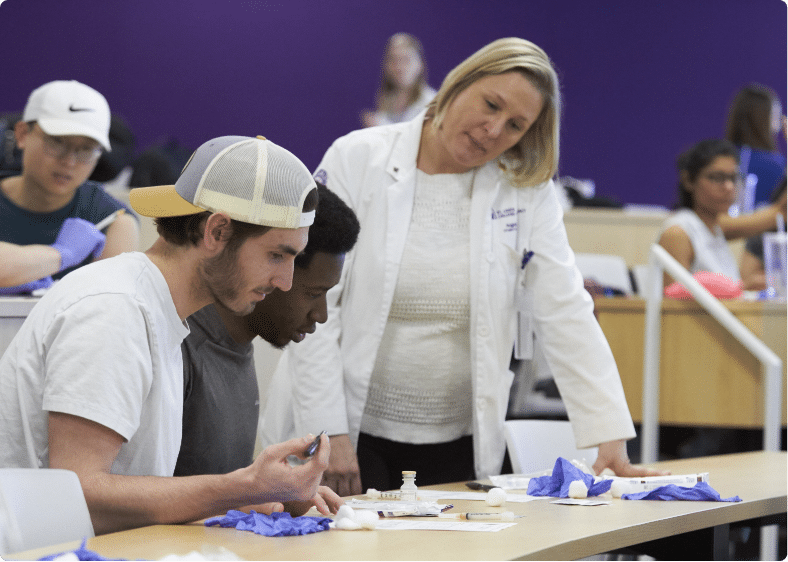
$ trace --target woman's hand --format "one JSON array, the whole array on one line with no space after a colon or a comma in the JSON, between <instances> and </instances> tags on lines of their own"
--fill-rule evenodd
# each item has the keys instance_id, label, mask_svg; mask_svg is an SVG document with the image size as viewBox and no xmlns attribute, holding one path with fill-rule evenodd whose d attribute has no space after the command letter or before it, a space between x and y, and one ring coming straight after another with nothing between
<instances>
[{"instance_id":1,"label":"woman's hand","mask_svg":"<svg viewBox=\"0 0 788 562\"><path fill-rule=\"evenodd\" d=\"M603 443L598 446L598 454L597 459L592 468L597 476L606 468L610 468L618 477L631 477L658 476L670 474L670 471L659 470L636 466L631 464L626 451L626 445L625 440L617 440Z\"/></svg>"}]
</instances>

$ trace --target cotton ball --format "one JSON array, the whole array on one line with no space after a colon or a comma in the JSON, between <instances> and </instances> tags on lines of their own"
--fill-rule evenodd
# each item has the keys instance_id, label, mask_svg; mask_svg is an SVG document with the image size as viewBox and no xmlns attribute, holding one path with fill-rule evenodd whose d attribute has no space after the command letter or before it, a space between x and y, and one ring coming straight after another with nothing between
<instances>
[{"instance_id":1,"label":"cotton ball","mask_svg":"<svg viewBox=\"0 0 788 562\"><path fill-rule=\"evenodd\" d=\"M336 519L348 518L352 521L355 521L355 513L353 509L346 504L342 504L339 508L336 515Z\"/></svg>"},{"instance_id":2,"label":"cotton ball","mask_svg":"<svg viewBox=\"0 0 788 562\"><path fill-rule=\"evenodd\" d=\"M355 512L355 522L365 529L375 529L377 524L379 520L379 517L376 512L369 510L359 510Z\"/></svg>"},{"instance_id":3,"label":"cotton ball","mask_svg":"<svg viewBox=\"0 0 788 562\"><path fill-rule=\"evenodd\" d=\"M486 504L490 506L497 507L501 506L505 503L506 499L506 492L502 488L496 487L489 490L486 496L485 500Z\"/></svg>"},{"instance_id":4,"label":"cotton ball","mask_svg":"<svg viewBox=\"0 0 788 562\"><path fill-rule=\"evenodd\" d=\"M334 522L330 525L334 528L342 530L357 530L362 528L362 525L356 520L357 514L349 505L342 505L338 510Z\"/></svg>"},{"instance_id":5,"label":"cotton ball","mask_svg":"<svg viewBox=\"0 0 788 562\"><path fill-rule=\"evenodd\" d=\"M335 528L342 530L358 530L362 528L360 524L349 518L344 517L335 521Z\"/></svg>"},{"instance_id":6,"label":"cotton ball","mask_svg":"<svg viewBox=\"0 0 788 562\"><path fill-rule=\"evenodd\" d=\"M610 492L614 498L619 498L623 495L627 493L627 486L626 482L619 480L614 480L611 485Z\"/></svg>"},{"instance_id":7,"label":"cotton ball","mask_svg":"<svg viewBox=\"0 0 788 562\"><path fill-rule=\"evenodd\" d=\"M582 480L576 480L571 482L569 487L568 494L569 498L578 499L586 498L588 493L588 488Z\"/></svg>"},{"instance_id":8,"label":"cotton ball","mask_svg":"<svg viewBox=\"0 0 788 562\"><path fill-rule=\"evenodd\" d=\"M366 496L372 499L379 499L381 496L381 492L373 488L369 488L366 492Z\"/></svg>"}]
</instances>

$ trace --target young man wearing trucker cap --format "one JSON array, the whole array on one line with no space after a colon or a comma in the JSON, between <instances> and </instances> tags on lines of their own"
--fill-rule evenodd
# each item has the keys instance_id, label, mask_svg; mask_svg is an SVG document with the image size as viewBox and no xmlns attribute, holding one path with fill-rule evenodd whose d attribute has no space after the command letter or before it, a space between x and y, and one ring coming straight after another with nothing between
<instances>
[{"instance_id":1,"label":"young man wearing trucker cap","mask_svg":"<svg viewBox=\"0 0 788 562\"><path fill-rule=\"evenodd\" d=\"M110 109L103 95L88 86L72 80L48 82L31 93L20 121L14 127L15 140L22 153L22 175L5 178L0 183L0 294L31 292L35 289L47 287L70 271L97 258L105 258L138 249L139 237L137 221L130 212L119 217L100 231L94 225L121 209L130 210L105 192L101 185L88 180L103 150L109 150Z\"/></svg>"},{"instance_id":2,"label":"young man wearing trucker cap","mask_svg":"<svg viewBox=\"0 0 788 562\"><path fill-rule=\"evenodd\" d=\"M297 467L286 462L289 455L302 456L310 438L297 438L265 449L251 465L225 475L172 477L180 445L183 398L182 341L189 332L186 317L215 301L237 314L248 314L273 288L290 289L295 256L304 249L319 195L307 168L288 151L261 137L221 137L204 143L192 156L175 185L136 189L131 192L131 206L142 215L156 217L160 236L146 253L131 252L81 268L54 285L33 309L0 361L0 466L66 468L78 473L97 534L150 524L192 521L241 506L276 501L311 501L324 513L338 509L341 500L327 488L317 489L328 460L329 442L325 435L314 458Z\"/></svg>"}]
</instances>

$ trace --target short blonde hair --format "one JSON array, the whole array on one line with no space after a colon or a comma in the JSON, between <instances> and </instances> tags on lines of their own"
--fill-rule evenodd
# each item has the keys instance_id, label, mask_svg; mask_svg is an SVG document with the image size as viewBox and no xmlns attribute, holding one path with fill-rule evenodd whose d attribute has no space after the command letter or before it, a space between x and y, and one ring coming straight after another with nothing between
<instances>
[{"instance_id":1,"label":"short blonde hair","mask_svg":"<svg viewBox=\"0 0 788 562\"><path fill-rule=\"evenodd\" d=\"M428 117L432 118L432 126L437 129L443 121L448 108L460 92L482 77L514 71L520 71L542 95L543 105L541 113L516 145L502 155L501 162L513 184L519 186L532 185L550 180L557 172L559 153L559 132L561 105L559 85L556 72L549 58L541 48L529 41L519 38L502 38L485 46L459 64L447 75L434 99L429 106Z\"/></svg>"}]
</instances>

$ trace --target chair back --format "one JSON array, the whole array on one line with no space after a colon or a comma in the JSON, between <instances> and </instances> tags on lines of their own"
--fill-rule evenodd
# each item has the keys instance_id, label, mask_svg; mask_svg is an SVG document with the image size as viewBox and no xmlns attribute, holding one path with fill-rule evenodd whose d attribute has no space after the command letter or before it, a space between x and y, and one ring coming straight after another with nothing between
<instances>
[{"instance_id":1,"label":"chair back","mask_svg":"<svg viewBox=\"0 0 788 562\"><path fill-rule=\"evenodd\" d=\"M597 458L597 447L579 450L576 447L570 421L556 420L523 419L505 421L505 436L514 474L529 474L552 469L558 457L562 457L568 460L576 460L583 461L590 468Z\"/></svg>"},{"instance_id":2,"label":"chair back","mask_svg":"<svg viewBox=\"0 0 788 562\"><path fill-rule=\"evenodd\" d=\"M583 279L591 279L603 286L619 290L626 295L633 295L632 283L629 274L629 270L623 257L615 255L583 253L577 253L575 256L577 266L581 273Z\"/></svg>"},{"instance_id":3,"label":"chair back","mask_svg":"<svg viewBox=\"0 0 788 562\"><path fill-rule=\"evenodd\" d=\"M0 554L17 552L95 536L83 491L76 473L64 469L0 468Z\"/></svg>"}]
</instances>

